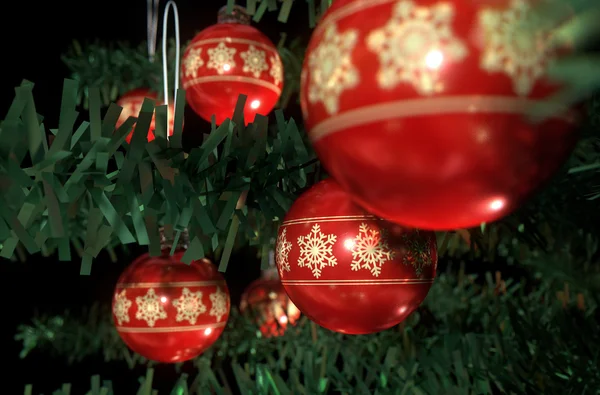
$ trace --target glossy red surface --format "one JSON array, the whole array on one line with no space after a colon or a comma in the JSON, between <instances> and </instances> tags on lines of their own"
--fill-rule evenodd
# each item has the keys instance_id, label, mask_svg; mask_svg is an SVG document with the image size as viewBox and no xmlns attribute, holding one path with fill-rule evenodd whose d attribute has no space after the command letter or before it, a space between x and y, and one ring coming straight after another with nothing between
<instances>
[{"instance_id":1,"label":"glossy red surface","mask_svg":"<svg viewBox=\"0 0 600 395\"><path fill-rule=\"evenodd\" d=\"M284 333L289 324L293 325L299 318L301 314L297 308L290 300L284 289L279 279L260 278L251 283L246 289L242 295L240 305L240 311L244 313L248 311L256 321L260 331L265 336L278 336Z\"/></svg>"},{"instance_id":2,"label":"glossy red surface","mask_svg":"<svg viewBox=\"0 0 600 395\"><path fill-rule=\"evenodd\" d=\"M435 276L437 264L437 253L435 236L432 232L408 230L370 215L353 203L349 195L331 178L317 184L299 197L292 206L279 229L275 255L281 281L289 297L302 313L318 324L333 331L350 334L367 334L387 329L401 322L420 305L427 295Z\"/></svg>"},{"instance_id":3,"label":"glossy red surface","mask_svg":"<svg viewBox=\"0 0 600 395\"><path fill-rule=\"evenodd\" d=\"M322 163L357 203L375 215L406 226L434 230L470 227L497 220L513 211L555 172L568 156L576 140L572 114L557 108L549 120L534 125L523 117L534 105L549 106L540 101L557 90L542 77L548 60L554 56L547 46L547 35L520 32L514 29L528 3L505 0L456 0L441 2L436 0L398 1L336 0L321 20L308 46L302 77L301 100L305 122L313 145Z\"/></svg>"},{"instance_id":4,"label":"glossy red surface","mask_svg":"<svg viewBox=\"0 0 600 395\"><path fill-rule=\"evenodd\" d=\"M158 95L148 89L141 88L130 91L119 98L116 104L123 108L116 125L117 128L121 126L129 117L138 117L141 110L142 105L145 98L148 98L154 101L156 106L164 104L158 102ZM168 107L169 126L168 131L169 136L173 135L174 121L174 107L172 103ZM151 141L155 139L154 133L155 127L155 116L153 116L150 126L148 136L148 141ZM126 142L130 142L133 134L133 130L126 138Z\"/></svg>"},{"instance_id":5,"label":"glossy red surface","mask_svg":"<svg viewBox=\"0 0 600 395\"><path fill-rule=\"evenodd\" d=\"M236 23L218 23L198 33L184 52L182 64L181 79L183 87L186 91L186 101L199 116L208 121L215 115L216 123L220 124L226 119L232 117L239 94L247 95L244 117L246 123L253 122L256 114L268 115L277 103L283 86L283 70L281 60L274 44L263 34L252 26Z\"/></svg>"},{"instance_id":6,"label":"glossy red surface","mask_svg":"<svg viewBox=\"0 0 600 395\"><path fill-rule=\"evenodd\" d=\"M167 250L164 256L158 257L151 257L147 254L142 255L127 268L118 280L113 301L113 317L118 333L130 349L151 360L168 363L181 362L198 356L214 343L224 330L229 315L230 305L229 291L223 277L209 260L194 261L189 266L181 262L184 251L179 251L170 257Z\"/></svg>"}]
</instances>

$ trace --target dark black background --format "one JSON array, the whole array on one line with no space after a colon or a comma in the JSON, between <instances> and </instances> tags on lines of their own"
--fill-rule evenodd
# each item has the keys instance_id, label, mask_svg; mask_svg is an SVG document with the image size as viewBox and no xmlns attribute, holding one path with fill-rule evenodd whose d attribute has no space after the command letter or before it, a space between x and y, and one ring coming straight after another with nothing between
<instances>
[{"instance_id":1,"label":"dark black background","mask_svg":"<svg viewBox=\"0 0 600 395\"><path fill-rule=\"evenodd\" d=\"M143 247L129 246L129 251L118 250L118 263L112 263L106 253L102 253L94 262L91 276L79 276L79 261L74 250L72 262L59 262L56 257L45 258L39 255L29 256L25 263L0 259L0 273L3 285L0 289L2 331L4 335L1 343L2 367L0 371L0 391L3 395L22 394L24 385L28 383L34 384L34 394L51 393L65 382L74 383L72 394L84 394L89 388L90 375L95 374L114 381L117 394L135 394L137 379L144 371L130 372L124 364L104 364L99 360L90 360L72 367L39 351L24 360L19 360L20 344L13 339L17 325L29 321L35 310L46 313L59 313L67 309L76 311L97 301L110 303L114 285L123 268L135 258L146 251ZM0 81L0 117L4 117L14 95L14 89L24 78L35 83L34 94L37 111L45 117L46 128L57 128L63 80L71 76L59 57L69 48L73 39L83 43L98 40L105 42L126 41L136 45L146 39L146 2L142 0L108 0L91 2L67 0L55 1L27 1L19 0L4 4L0 26L2 77ZM201 30L215 23L218 9L226 4L225 0L178 0L177 4L179 11L181 42L186 42ZM232 303L237 303L245 286L259 276L259 263L256 257L256 251L249 248L238 252L232 257L226 277L232 296ZM306 5L302 2L294 6L288 25L277 22L277 12L267 13L261 22L255 25L276 43L284 30L291 36L309 33ZM186 114L186 125L184 133L206 133L208 125L188 110ZM155 386L164 388L160 393L167 393L172 383L158 375ZM158 44L161 45L162 14L166 1L161 1ZM173 38L173 22L170 18L168 34ZM297 113L297 108L289 108L290 112Z\"/></svg>"}]
</instances>

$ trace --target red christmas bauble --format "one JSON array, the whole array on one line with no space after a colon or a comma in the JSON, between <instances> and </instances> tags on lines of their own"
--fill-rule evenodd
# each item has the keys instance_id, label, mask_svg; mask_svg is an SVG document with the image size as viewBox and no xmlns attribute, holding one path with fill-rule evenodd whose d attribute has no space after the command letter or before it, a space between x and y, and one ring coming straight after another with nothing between
<instances>
[{"instance_id":1,"label":"red christmas bauble","mask_svg":"<svg viewBox=\"0 0 600 395\"><path fill-rule=\"evenodd\" d=\"M576 140L572 114L543 101L558 89L545 79L545 66L556 56L549 44L549 35L524 22L530 6L527 0L414 0L336 0L321 20L313 34L306 53L301 86L301 103L309 136L322 163L356 202L373 214L399 224L422 229L451 229L475 226L501 218L515 209L555 172L567 157ZM525 117L533 108L556 109L547 121L532 124Z\"/></svg>"},{"instance_id":2,"label":"red christmas bauble","mask_svg":"<svg viewBox=\"0 0 600 395\"><path fill-rule=\"evenodd\" d=\"M387 329L401 322L423 302L434 280L437 264L437 251L434 233L428 231L408 230L370 215L353 203L349 195L331 178L315 185L296 200L287 214L279 230L275 255L281 281L288 295L301 312L318 324L330 330L348 334L367 334Z\"/></svg>"},{"instance_id":3,"label":"red christmas bauble","mask_svg":"<svg viewBox=\"0 0 600 395\"><path fill-rule=\"evenodd\" d=\"M230 312L230 303L229 290L223 277L212 263L206 259L195 261L188 265L180 261L185 251L177 251L171 257L166 249L162 256L154 257L144 254L133 262L120 277L117 283L113 301L113 319L120 336L129 348L148 359L160 362L171 363L186 361L199 355L214 343L224 330Z\"/></svg>"},{"instance_id":4,"label":"red christmas bauble","mask_svg":"<svg viewBox=\"0 0 600 395\"><path fill-rule=\"evenodd\" d=\"M140 88L128 92L119 98L116 104L122 107L123 109L118 119L116 126L118 128L130 117L138 117L141 110L144 99L148 98L154 101L156 105L162 105L158 101L158 95L150 90L146 89ZM174 106L172 103L168 105L168 121L169 123L168 132L169 137L173 134L174 122ZM153 116L148 134L148 141L151 141L155 139L154 131L155 129L155 116ZM133 134L133 130L126 138L126 142L130 143Z\"/></svg>"},{"instance_id":5,"label":"red christmas bauble","mask_svg":"<svg viewBox=\"0 0 600 395\"><path fill-rule=\"evenodd\" d=\"M246 289L242 295L240 305L240 312L250 311L257 323L262 334L266 337L282 335L285 331L289 324L294 325L299 318L301 314L299 309L291 302L283 287L279 278L261 278L251 283Z\"/></svg>"},{"instance_id":6,"label":"red christmas bauble","mask_svg":"<svg viewBox=\"0 0 600 395\"><path fill-rule=\"evenodd\" d=\"M215 115L216 123L221 124L226 118L232 118L239 94L248 95L244 111L245 123L253 122L256 114L267 115L274 107L279 99L283 85L283 66L277 50L273 43L257 29L248 25L250 19L245 19L243 12L236 17L225 15L222 9L219 16L219 23L205 29L196 35L184 52L181 75L182 84L186 92L186 101L199 116L208 121ZM236 7L236 12L240 12L241 7Z\"/></svg>"}]
</instances>

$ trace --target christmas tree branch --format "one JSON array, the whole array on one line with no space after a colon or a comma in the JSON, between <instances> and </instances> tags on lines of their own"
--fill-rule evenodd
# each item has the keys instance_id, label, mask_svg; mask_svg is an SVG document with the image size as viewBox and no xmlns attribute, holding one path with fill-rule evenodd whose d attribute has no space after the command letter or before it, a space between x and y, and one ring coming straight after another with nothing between
<instances>
[{"instance_id":1,"label":"christmas tree branch","mask_svg":"<svg viewBox=\"0 0 600 395\"><path fill-rule=\"evenodd\" d=\"M362 336L343 336L312 325L305 319L280 337L264 338L249 319L234 312L224 333L207 353L193 363L200 368L210 364L214 371L233 368L241 393L251 393L260 389L268 382L285 393L304 389L307 393L352 392L353 388L360 388L369 393L407 387L413 393L437 394L442 393L492 393L499 390L505 393L543 392L549 394L561 394L568 389L580 394L587 388L600 388L600 375L595 368L600 350L596 321L598 316L597 292L543 280L531 290L531 285L502 279L499 274L486 276L481 282L473 275L444 273L440 275L422 307L400 326L377 334ZM88 311L85 325L69 315L35 320L33 325L19 327L18 339L24 343L23 357L34 348L49 350L74 362L101 352L107 360L122 360L128 355L130 365L146 362L129 352L116 334L107 308ZM536 333L536 341L532 342L531 333Z\"/></svg>"},{"instance_id":2,"label":"christmas tree branch","mask_svg":"<svg viewBox=\"0 0 600 395\"><path fill-rule=\"evenodd\" d=\"M198 259L220 247L225 251L234 247L218 242L228 231L234 215L240 220L239 233L260 244L269 244L272 227L285 213L298 191L307 186L307 177L317 166L309 144L293 120L286 121L281 113L276 113L278 133L271 135L268 131L267 118L260 117L246 127L240 110L235 112L233 119L212 130L202 146L194 148L186 156L181 147L182 113L184 102L184 90L178 93L179 109L175 117L176 126L170 142L160 137L166 128L163 105L157 108L157 138L148 144L145 137L155 108L149 99L143 104L130 145L123 141L136 119L131 118L113 134L120 107L112 105L101 119L97 88L91 89L90 121L75 125L77 83L66 79L58 130L51 130L55 137L50 147L46 141L45 128L35 110L32 92L33 84L26 82L16 89L17 95L0 129L0 184L2 200L0 207L0 257L11 258L20 242L29 254L56 249L61 260L71 260L70 245L82 245L82 274L89 274L91 261L104 248L118 244L136 243L149 246L150 253L159 254L158 225L177 230L189 229L192 240L184 260ZM248 191L247 205L236 208L237 196L244 190ZM245 97L241 96L238 108L243 108Z\"/></svg>"}]
</instances>

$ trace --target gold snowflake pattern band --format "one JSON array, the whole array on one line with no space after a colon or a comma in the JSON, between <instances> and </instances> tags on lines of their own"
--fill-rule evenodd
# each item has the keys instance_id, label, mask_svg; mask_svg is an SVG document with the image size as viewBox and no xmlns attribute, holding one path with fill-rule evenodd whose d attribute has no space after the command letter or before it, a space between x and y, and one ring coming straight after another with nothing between
<instances>
[{"instance_id":1,"label":"gold snowflake pattern band","mask_svg":"<svg viewBox=\"0 0 600 395\"><path fill-rule=\"evenodd\" d=\"M153 328L157 322L167 319L168 315L163 297L156 293L155 288L148 288L147 292L143 295L136 296L134 300L137 308L135 315L135 319L139 321L145 321L148 328ZM176 310L176 315L175 319L178 323L187 321L192 327L196 324L198 317L206 313L207 308L202 301L202 291L192 291L185 286L182 290L181 296L171 301L172 305ZM131 322L129 311L133 304L132 300L127 297L127 289L124 289L116 294L114 298L113 311L119 326L127 322ZM218 286L216 290L208 295L211 303L211 308L207 315L215 317L217 322L221 322L221 319L227 314L228 308L228 295Z\"/></svg>"},{"instance_id":2,"label":"gold snowflake pattern band","mask_svg":"<svg viewBox=\"0 0 600 395\"><path fill-rule=\"evenodd\" d=\"M348 216L346 217L333 217L335 222L361 220L356 237L339 241L337 235L323 232L320 223L327 222L328 216L317 220L306 219L292 224L294 225L311 223L313 224L308 234L299 236L296 241L296 246L300 249L297 263L297 267L309 269L314 278L318 280L326 268L337 266L339 262L332 249L336 243L342 242L352 255L350 271L368 270L373 277L377 278L381 274L383 265L395 258L396 251L388 245L388 238L385 232L368 225L364 220L372 218L365 216ZM420 278L423 273L423 268L434 264L431 257L431 246L428 239L420 236L418 230L402 236L405 244L405 250L402 256L402 263L414 268L416 276ZM289 254L294 247L293 240L288 240L287 227L284 223L278 236L275 256L280 276L283 281L287 281L284 274L292 271L292 266L289 260ZM381 280L372 280L376 282Z\"/></svg>"},{"instance_id":3,"label":"gold snowflake pattern band","mask_svg":"<svg viewBox=\"0 0 600 395\"><path fill-rule=\"evenodd\" d=\"M454 34L452 26L456 11L452 3L443 1L427 6L421 6L411 0L373 0L361 2L355 2L334 11L321 21L314 34L323 36L309 56L308 101L313 104L320 103L328 114L327 120L316 125L311 132L313 142L334 131L330 127L339 130L352 126L360 126L372 121L417 115L437 114L443 109L452 113L470 113L474 105L481 112L521 114L532 109L517 98L486 96L458 96L432 99L434 94L443 93L445 86L439 75L443 64L459 64L475 54L470 53L465 42ZM490 74L502 74L511 80L513 90L518 97L525 98L531 93L536 82L543 77L546 66L552 61L547 30L540 28L533 32L523 30L523 26L531 26L529 0L511 0L508 8L501 10L482 7L473 26L482 32L484 46L479 57L479 68ZM354 64L352 55L361 34L355 29L340 30L337 25L345 17L394 2L388 21L366 33L362 39L380 64L375 78L381 90L390 90L401 84L412 86L418 95L429 98L416 101L395 101L343 112L343 118L339 118L340 100L361 82L360 68ZM529 103L538 106L552 106L553 111L543 112L559 114L567 110L552 104L536 101ZM452 110L444 108L448 104Z\"/></svg>"}]
</instances>

